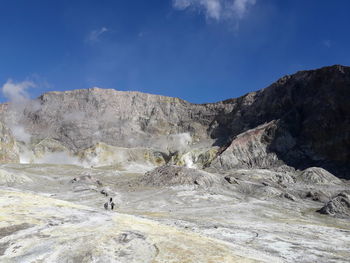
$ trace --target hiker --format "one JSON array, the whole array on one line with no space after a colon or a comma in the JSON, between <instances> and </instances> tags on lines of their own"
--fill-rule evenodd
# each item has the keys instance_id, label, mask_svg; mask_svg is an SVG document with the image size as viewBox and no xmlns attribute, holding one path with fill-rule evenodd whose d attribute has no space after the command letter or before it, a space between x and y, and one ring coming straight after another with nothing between
<instances>
[{"instance_id":1,"label":"hiker","mask_svg":"<svg viewBox=\"0 0 350 263\"><path fill-rule=\"evenodd\" d=\"M104 205L105 210L108 210L108 203L107 201Z\"/></svg>"},{"instance_id":2,"label":"hiker","mask_svg":"<svg viewBox=\"0 0 350 263\"><path fill-rule=\"evenodd\" d=\"M115 205L115 202L114 204L112 197L111 199L110 197L109 202L111 206L111 210L113 210Z\"/></svg>"}]
</instances>

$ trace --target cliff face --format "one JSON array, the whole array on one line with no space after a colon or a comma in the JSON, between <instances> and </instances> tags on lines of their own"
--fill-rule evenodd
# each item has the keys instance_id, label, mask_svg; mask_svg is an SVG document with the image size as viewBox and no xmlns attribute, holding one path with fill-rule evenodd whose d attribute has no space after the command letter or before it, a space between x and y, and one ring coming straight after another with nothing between
<instances>
[{"instance_id":1,"label":"cliff face","mask_svg":"<svg viewBox=\"0 0 350 263\"><path fill-rule=\"evenodd\" d=\"M216 156L210 163L219 169L229 169L237 167L265 167L278 166L284 163L299 168L303 168L314 165L332 168L347 167L350 159L350 67L333 66L309 71L302 71L290 76L284 77L265 89L241 97L220 102L200 105L187 102L180 99L134 92L123 92L114 90L92 89L46 93L35 100L28 102L20 113L11 113L11 107L2 107L3 117L7 123L16 116L16 124L20 125L31 137L32 143L37 143L44 139L54 139L73 152L81 151L102 142L108 145L131 148L139 147L155 149L170 155L177 151L183 152L200 147L204 148L219 147Z\"/></svg>"},{"instance_id":2,"label":"cliff face","mask_svg":"<svg viewBox=\"0 0 350 263\"><path fill-rule=\"evenodd\" d=\"M16 143L16 141L12 135L11 131L2 123L0 121L0 163L18 163L19 161L19 156L18 149Z\"/></svg>"},{"instance_id":3,"label":"cliff face","mask_svg":"<svg viewBox=\"0 0 350 263\"><path fill-rule=\"evenodd\" d=\"M332 166L333 164L346 165L350 159L350 106L349 102L350 94L350 67L334 66L317 70L300 72L294 75L283 78L268 88L257 93L255 100L249 109L243 112L241 119L250 127L256 126L260 120L265 121L278 120L277 128L273 131L272 140L269 144L268 150L276 153L280 159L291 165L303 168L311 164L326 165Z\"/></svg>"},{"instance_id":4,"label":"cliff face","mask_svg":"<svg viewBox=\"0 0 350 263\"><path fill-rule=\"evenodd\" d=\"M36 140L49 137L60 141L67 147L75 151L90 147L99 142L103 142L110 145L124 147L146 147L163 148L166 143L172 140L172 135L190 133L192 140L210 143L211 140L207 133L207 128L220 108L225 109L221 104L203 105L194 105L180 99L134 92L125 92L92 88L94 89L79 90L64 92L52 92L44 94L36 100L28 103L20 122L32 136Z\"/></svg>"}]
</instances>

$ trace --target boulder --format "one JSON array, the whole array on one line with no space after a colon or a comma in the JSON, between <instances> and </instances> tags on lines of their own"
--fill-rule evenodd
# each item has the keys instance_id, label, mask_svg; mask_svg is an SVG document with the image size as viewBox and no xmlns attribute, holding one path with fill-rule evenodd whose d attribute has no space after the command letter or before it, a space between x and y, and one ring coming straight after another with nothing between
<instances>
[{"instance_id":1,"label":"boulder","mask_svg":"<svg viewBox=\"0 0 350 263\"><path fill-rule=\"evenodd\" d=\"M320 209L316 212L322 213L320 214L325 214L337 217L342 217L342 218L346 217L350 218L350 194L348 193L340 193L335 197L333 198L328 202Z\"/></svg>"}]
</instances>

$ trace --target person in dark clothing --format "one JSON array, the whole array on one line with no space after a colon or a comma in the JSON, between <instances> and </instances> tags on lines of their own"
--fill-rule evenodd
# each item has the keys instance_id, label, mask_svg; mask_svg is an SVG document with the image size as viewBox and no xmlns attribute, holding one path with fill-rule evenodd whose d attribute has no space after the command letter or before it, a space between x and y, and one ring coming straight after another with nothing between
<instances>
[{"instance_id":1,"label":"person in dark clothing","mask_svg":"<svg viewBox=\"0 0 350 263\"><path fill-rule=\"evenodd\" d=\"M111 205L111 210L113 210L115 205L112 198L110 198L109 201L110 207Z\"/></svg>"},{"instance_id":2,"label":"person in dark clothing","mask_svg":"<svg viewBox=\"0 0 350 263\"><path fill-rule=\"evenodd\" d=\"M108 210L108 203L107 201L104 205L105 210Z\"/></svg>"}]
</instances>

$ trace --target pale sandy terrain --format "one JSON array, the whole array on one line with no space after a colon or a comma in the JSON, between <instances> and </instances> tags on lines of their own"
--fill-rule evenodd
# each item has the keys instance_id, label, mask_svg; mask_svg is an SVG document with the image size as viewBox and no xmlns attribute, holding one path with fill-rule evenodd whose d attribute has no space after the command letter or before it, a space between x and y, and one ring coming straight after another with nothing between
<instances>
[{"instance_id":1,"label":"pale sandy terrain","mask_svg":"<svg viewBox=\"0 0 350 263\"><path fill-rule=\"evenodd\" d=\"M251 171L252 176L237 178L239 184L235 185L225 184L218 180L208 187L204 185L186 185L160 186L144 185L143 173L130 171L117 171L112 167L88 169L70 165L17 165L1 165L0 171L0 262L257 262L347 262L350 257L350 221L345 218L336 218L314 212L324 204L297 196L307 188L338 192L349 188L347 183L314 186L295 183L291 194L297 198L293 201L282 197L278 187L261 186L257 178L268 178L270 174L263 171ZM117 207L114 211L106 210L102 207L109 197L113 197ZM103 190L108 193L108 197L100 193ZM290 190L287 183L285 189Z\"/></svg>"}]
</instances>

